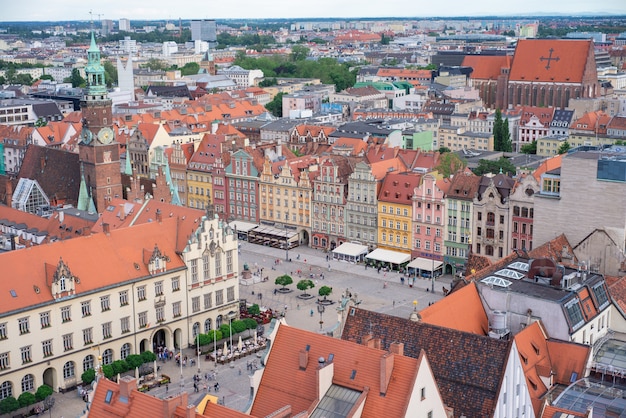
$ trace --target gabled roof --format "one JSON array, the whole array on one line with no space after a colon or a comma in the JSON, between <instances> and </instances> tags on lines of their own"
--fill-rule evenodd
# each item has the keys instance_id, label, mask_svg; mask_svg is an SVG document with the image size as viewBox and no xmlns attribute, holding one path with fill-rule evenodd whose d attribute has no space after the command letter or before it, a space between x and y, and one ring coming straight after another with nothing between
<instances>
[{"instance_id":1,"label":"gabled roof","mask_svg":"<svg viewBox=\"0 0 626 418\"><path fill-rule=\"evenodd\" d=\"M562 159L563 155L561 154L547 159L542 162L533 173L533 175L539 184L541 184L541 175L561 167L562 163Z\"/></svg>"},{"instance_id":2,"label":"gabled roof","mask_svg":"<svg viewBox=\"0 0 626 418\"><path fill-rule=\"evenodd\" d=\"M473 200L478 190L481 177L475 175L468 169L458 172L452 177L450 186L447 192L446 196L450 198L462 200Z\"/></svg>"},{"instance_id":3,"label":"gabled roof","mask_svg":"<svg viewBox=\"0 0 626 418\"><path fill-rule=\"evenodd\" d=\"M421 179L421 174L411 173L388 173L382 183L378 196L378 201L406 205L412 205L412 200L414 189L419 186Z\"/></svg>"},{"instance_id":4,"label":"gabled roof","mask_svg":"<svg viewBox=\"0 0 626 418\"><path fill-rule=\"evenodd\" d=\"M442 299L420 311L422 322L429 324L448 328L480 335L487 335L489 328L488 318L474 282L470 282L469 284L454 292Z\"/></svg>"},{"instance_id":5,"label":"gabled roof","mask_svg":"<svg viewBox=\"0 0 626 418\"><path fill-rule=\"evenodd\" d=\"M148 266L143 263L143 249L154 249L155 242L159 247L161 253L169 256L170 260L167 264L168 270L185 268L184 262L176 254L176 242L178 222L174 219L164 219L162 223L154 222L113 231L109 234L98 234L31 247L18 251L12 251L2 254L2 273L4 277L13 277L12 281L0 281L0 295L4 295L0 310L5 313L20 309L30 308L36 305L53 301L50 286L50 278L61 259L69 267L72 274L81 280L75 285L76 295L149 275ZM11 296L12 289L17 296Z\"/></svg>"},{"instance_id":6,"label":"gabled roof","mask_svg":"<svg viewBox=\"0 0 626 418\"><path fill-rule=\"evenodd\" d=\"M443 400L446 405L454 409L454 416L481 417L493 416L501 382L506 366L510 349L510 342L441 327L371 311L350 307L341 339L360 343L371 331L374 338L381 338L381 349L388 349L392 342L403 343L405 356L417 358L422 350L426 353Z\"/></svg>"},{"instance_id":7,"label":"gabled roof","mask_svg":"<svg viewBox=\"0 0 626 418\"><path fill-rule=\"evenodd\" d=\"M341 340L280 324L271 348L251 411L252 416L268 416L286 405L291 405L292 416L311 409L325 394L318 391L319 358L323 358L333 366L332 384L363 392L365 396L361 417L401 417L405 414L414 386L419 385L415 380L421 361L420 352L413 358L395 354L389 354L384 351L347 341ZM387 388L382 388L381 381L383 370L381 364L384 356L393 356L391 374ZM299 367L301 355L306 357L305 367ZM332 361L328 358L332 354Z\"/></svg>"},{"instance_id":8,"label":"gabled roof","mask_svg":"<svg viewBox=\"0 0 626 418\"><path fill-rule=\"evenodd\" d=\"M521 39L517 43L509 76L510 81L562 83L581 83L587 66L587 59L590 54L593 58L593 40ZM595 73L595 64L593 68Z\"/></svg>"},{"instance_id":9,"label":"gabled roof","mask_svg":"<svg viewBox=\"0 0 626 418\"><path fill-rule=\"evenodd\" d=\"M507 55L498 55L494 56L484 55L468 55L463 59L462 66L465 67L471 67L473 70L470 76L471 79L478 80L497 80L501 73L502 68L510 68L511 64L511 56Z\"/></svg>"}]
</instances>

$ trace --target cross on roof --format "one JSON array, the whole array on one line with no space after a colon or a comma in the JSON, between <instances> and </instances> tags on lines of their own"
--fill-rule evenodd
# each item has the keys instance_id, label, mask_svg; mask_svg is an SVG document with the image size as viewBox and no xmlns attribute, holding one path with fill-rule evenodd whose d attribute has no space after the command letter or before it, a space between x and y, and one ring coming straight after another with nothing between
<instances>
[{"instance_id":1,"label":"cross on roof","mask_svg":"<svg viewBox=\"0 0 626 418\"><path fill-rule=\"evenodd\" d=\"M548 58L542 56L540 57L540 61L547 61L547 64L545 68L548 70L550 69L550 65L551 61L555 61L557 62L561 59L558 57L552 57L554 50L555 49L551 48L549 50L549 57L546 57Z\"/></svg>"}]
</instances>

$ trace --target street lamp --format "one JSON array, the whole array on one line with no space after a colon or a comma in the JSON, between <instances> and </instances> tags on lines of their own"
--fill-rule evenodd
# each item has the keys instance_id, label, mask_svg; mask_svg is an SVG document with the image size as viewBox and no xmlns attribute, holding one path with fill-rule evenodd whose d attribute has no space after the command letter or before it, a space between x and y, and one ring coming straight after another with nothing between
<instances>
[{"instance_id":1,"label":"street lamp","mask_svg":"<svg viewBox=\"0 0 626 418\"><path fill-rule=\"evenodd\" d=\"M435 293L434 292L435 290L434 286L435 282L435 269L434 264L435 266L436 246L436 236L433 240L433 256L432 261L431 280L431 292Z\"/></svg>"},{"instance_id":2,"label":"street lamp","mask_svg":"<svg viewBox=\"0 0 626 418\"><path fill-rule=\"evenodd\" d=\"M320 322L319 320L320 326L320 332L322 331L323 327L323 314L325 310L325 309L324 305L320 304L318 304L317 307L317 309L320 315Z\"/></svg>"},{"instance_id":3,"label":"street lamp","mask_svg":"<svg viewBox=\"0 0 626 418\"><path fill-rule=\"evenodd\" d=\"M51 410L55 403L55 398L51 396L53 395L49 395L44 399L43 404L44 402L44 407L48 409L49 410L50 418L52 418L52 414Z\"/></svg>"},{"instance_id":4,"label":"street lamp","mask_svg":"<svg viewBox=\"0 0 626 418\"><path fill-rule=\"evenodd\" d=\"M285 224L283 224L285 232L285 248L286 252L285 261L289 261L289 252L288 254L289 246L287 229L287 225Z\"/></svg>"},{"instance_id":5,"label":"street lamp","mask_svg":"<svg viewBox=\"0 0 626 418\"><path fill-rule=\"evenodd\" d=\"M200 355L199 340L199 336L200 334L198 329L198 332L196 336L197 342L197 359L198 373L200 373Z\"/></svg>"},{"instance_id":6,"label":"street lamp","mask_svg":"<svg viewBox=\"0 0 626 418\"><path fill-rule=\"evenodd\" d=\"M231 311L228 313L229 319L229 325L230 343L230 347L231 357L233 361L230 362L230 367L234 369L234 354L232 336L232 319L233 319L235 315L235 311Z\"/></svg>"},{"instance_id":7,"label":"street lamp","mask_svg":"<svg viewBox=\"0 0 626 418\"><path fill-rule=\"evenodd\" d=\"M214 338L213 342L214 348L214 369L217 370L217 358L216 343L217 343L216 339L217 325L217 321L214 327Z\"/></svg>"}]
</instances>

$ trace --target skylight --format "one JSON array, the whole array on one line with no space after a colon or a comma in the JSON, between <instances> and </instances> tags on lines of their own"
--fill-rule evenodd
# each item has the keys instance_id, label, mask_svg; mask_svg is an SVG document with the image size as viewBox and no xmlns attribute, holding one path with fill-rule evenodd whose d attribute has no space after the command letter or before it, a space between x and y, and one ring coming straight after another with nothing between
<instances>
[{"instance_id":1,"label":"skylight","mask_svg":"<svg viewBox=\"0 0 626 418\"><path fill-rule=\"evenodd\" d=\"M524 276L525 275L517 271L509 269L502 269L494 273L500 276L501 276L518 280L523 278Z\"/></svg>"},{"instance_id":2,"label":"skylight","mask_svg":"<svg viewBox=\"0 0 626 418\"><path fill-rule=\"evenodd\" d=\"M529 270L529 264L527 263L519 262L519 261L508 265L509 268L522 271L528 272Z\"/></svg>"},{"instance_id":3,"label":"skylight","mask_svg":"<svg viewBox=\"0 0 626 418\"><path fill-rule=\"evenodd\" d=\"M500 277L493 276L489 276L481 280L481 282L488 285L492 285L501 287L505 288L509 287L512 283L511 281L504 279Z\"/></svg>"}]
</instances>

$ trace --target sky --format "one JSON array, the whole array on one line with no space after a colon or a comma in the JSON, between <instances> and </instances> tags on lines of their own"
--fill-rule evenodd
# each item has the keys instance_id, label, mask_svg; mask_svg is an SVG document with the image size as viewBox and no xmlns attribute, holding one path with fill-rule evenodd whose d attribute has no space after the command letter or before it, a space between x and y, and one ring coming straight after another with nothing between
<instances>
[{"instance_id":1,"label":"sky","mask_svg":"<svg viewBox=\"0 0 626 418\"><path fill-rule=\"evenodd\" d=\"M187 0L180 3L170 0L102 0L98 2L88 2L84 0L27 0L21 1L3 0L0 9L0 21L33 21L90 20L90 10L94 20L127 18L131 20L171 20L199 18L205 19L258 18L307 18L406 17L505 16L524 16L554 14L564 15L595 14L615 14L626 15L626 5L624 0L527 0L523 1L501 0L482 0L477 1L461 0L430 1L422 0L387 0L383 2L374 0L267 0L263 1L255 0L214 1Z\"/></svg>"}]
</instances>

